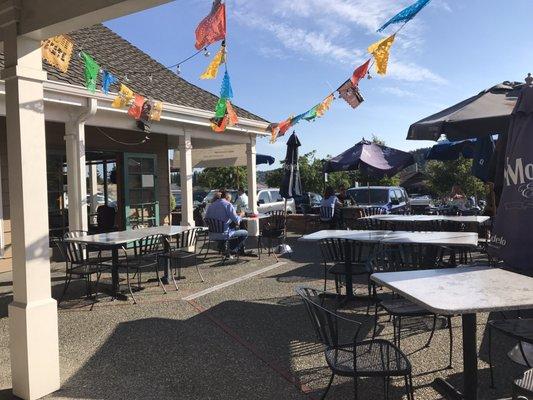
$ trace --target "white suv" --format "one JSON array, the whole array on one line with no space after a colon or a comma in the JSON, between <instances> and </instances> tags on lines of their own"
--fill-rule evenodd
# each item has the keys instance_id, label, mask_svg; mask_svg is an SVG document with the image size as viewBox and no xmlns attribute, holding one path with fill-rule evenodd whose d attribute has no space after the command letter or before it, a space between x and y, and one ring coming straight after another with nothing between
<instances>
[{"instance_id":1,"label":"white suv","mask_svg":"<svg viewBox=\"0 0 533 400\"><path fill-rule=\"evenodd\" d=\"M258 206L258 212L263 213L274 211L283 211L285 208L285 199L279 194L279 189L274 189L268 188L264 189L258 190L257 198ZM295 213L296 208L294 199L287 199L287 214Z\"/></svg>"}]
</instances>

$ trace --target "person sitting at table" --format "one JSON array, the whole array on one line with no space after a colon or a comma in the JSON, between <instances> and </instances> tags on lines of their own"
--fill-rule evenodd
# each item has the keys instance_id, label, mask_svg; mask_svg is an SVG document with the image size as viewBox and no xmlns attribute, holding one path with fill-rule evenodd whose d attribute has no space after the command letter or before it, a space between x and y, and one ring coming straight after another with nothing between
<instances>
[{"instance_id":1,"label":"person sitting at table","mask_svg":"<svg viewBox=\"0 0 533 400\"><path fill-rule=\"evenodd\" d=\"M324 197L321 202L320 217L321 222L329 222L332 227L339 225L340 221L340 209L342 205L339 200L335 194L333 187L329 186L325 189Z\"/></svg>"},{"instance_id":2,"label":"person sitting at table","mask_svg":"<svg viewBox=\"0 0 533 400\"><path fill-rule=\"evenodd\" d=\"M206 212L206 218L223 221L223 233L210 233L210 236L215 240L224 240L229 239L230 253L235 254L240 251L243 251L244 242L245 242L248 236L248 231L243 229L236 229L231 225L233 222L233 226L239 226L241 218L236 212L235 208L231 203L231 194L223 189L220 191L221 197L210 205Z\"/></svg>"},{"instance_id":3,"label":"person sitting at table","mask_svg":"<svg viewBox=\"0 0 533 400\"><path fill-rule=\"evenodd\" d=\"M346 187L344 185L340 185L339 190L337 197L340 202L340 203L344 204L345 201L349 199L348 198L346 191Z\"/></svg>"},{"instance_id":4,"label":"person sitting at table","mask_svg":"<svg viewBox=\"0 0 533 400\"><path fill-rule=\"evenodd\" d=\"M242 187L238 188L237 198L234 203L234 205L236 209L237 214L241 215L242 216L248 208L248 197Z\"/></svg>"},{"instance_id":5,"label":"person sitting at table","mask_svg":"<svg viewBox=\"0 0 533 400\"><path fill-rule=\"evenodd\" d=\"M466 208L467 200L466 196L464 192L459 185L455 184L452 188L451 192L449 196L449 204L454 208L456 208L460 210L465 210Z\"/></svg>"}]
</instances>

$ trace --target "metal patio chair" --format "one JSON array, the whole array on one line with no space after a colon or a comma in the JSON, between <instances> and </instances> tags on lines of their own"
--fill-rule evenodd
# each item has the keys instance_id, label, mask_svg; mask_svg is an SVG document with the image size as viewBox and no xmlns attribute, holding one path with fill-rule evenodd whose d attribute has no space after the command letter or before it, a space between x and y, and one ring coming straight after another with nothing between
<instances>
[{"instance_id":1,"label":"metal patio chair","mask_svg":"<svg viewBox=\"0 0 533 400\"><path fill-rule=\"evenodd\" d=\"M319 241L319 246L324 267L324 291L327 291L327 283L328 275L334 275L336 293L340 295L340 289L341 277L346 275L346 270L345 265L347 258L351 261L351 276L358 276L365 275L367 278L368 296L372 298L372 288L370 278L370 262L377 247L375 243L360 242L352 240L338 239L323 239Z\"/></svg>"},{"instance_id":2,"label":"metal patio chair","mask_svg":"<svg viewBox=\"0 0 533 400\"><path fill-rule=\"evenodd\" d=\"M192 259L197 272L202 282L204 282L204 279L200 271L198 264L197 244L198 234L203 229L193 228L183 232L179 235L177 235L174 242L172 242L172 238L165 238L169 252L160 254L159 257L169 262L171 277L175 286L176 290L179 290L175 278L175 272L173 269L173 260L178 273L178 280L181 276L182 260Z\"/></svg>"},{"instance_id":3,"label":"metal patio chair","mask_svg":"<svg viewBox=\"0 0 533 400\"><path fill-rule=\"evenodd\" d=\"M391 377L403 377L408 400L414 400L412 381L412 368L409 360L401 350L391 342L381 339L358 340L358 336L362 323L349 319L322 306L322 299L328 294L311 288L297 288L297 294L302 298L319 342L324 345L324 355L332 374L326 389L321 399L325 398L336 375L353 378L354 390L354 397L358 399L358 377L380 377L384 379L385 387L385 399L389 399L389 385ZM348 341L342 340L346 336L350 336Z\"/></svg>"},{"instance_id":4,"label":"metal patio chair","mask_svg":"<svg viewBox=\"0 0 533 400\"><path fill-rule=\"evenodd\" d=\"M161 286L165 294L167 293L159 274L159 259L163 251L163 236L159 234L157 235L150 235L142 238L133 243L132 255L125 247L122 247L123 255L119 262L119 269L125 270L128 289L135 305L137 303L133 291L131 284L131 279L137 277L137 289L141 291L142 271L148 271L155 270L158 283L158 286ZM130 279L130 273L135 274Z\"/></svg>"},{"instance_id":5,"label":"metal patio chair","mask_svg":"<svg viewBox=\"0 0 533 400\"><path fill-rule=\"evenodd\" d=\"M85 231L71 231L64 234L63 240L59 239L55 243L64 259L66 268L65 277L65 281L63 291L58 301L58 305L61 303L73 278L84 279L86 286L86 297L90 298L93 292L92 283L92 276L96 274L96 281L94 287L94 293L98 295L98 284L102 272L110 271L111 265L105 264L106 258L103 258L100 250L97 255L91 257L86 245L79 243L65 241L64 239L81 237L87 234Z\"/></svg>"},{"instance_id":6,"label":"metal patio chair","mask_svg":"<svg viewBox=\"0 0 533 400\"><path fill-rule=\"evenodd\" d=\"M513 384L512 399L515 400L524 400L533 399L533 369L528 369L530 370L525 371L522 377L518 379L514 380Z\"/></svg>"},{"instance_id":7,"label":"metal patio chair","mask_svg":"<svg viewBox=\"0 0 533 400\"><path fill-rule=\"evenodd\" d=\"M446 248L440 246L415 244L403 244L398 246L386 246L371 260L370 265L371 273L380 272L391 272L413 270L441 268L443 254ZM376 287L373 283L373 295L375 300L374 325L372 337L376 337L378 321L378 312L380 308L392 317L394 332L394 343L401 349L401 339L402 319L407 318L433 316L433 322L429 338L424 347L429 347L433 338L436 327L437 315L426 309L416 304L393 293L392 298L388 299L379 299L376 291ZM449 363L448 368L452 368L453 346L453 333L451 321L451 316L443 316L446 318L449 332Z\"/></svg>"},{"instance_id":8,"label":"metal patio chair","mask_svg":"<svg viewBox=\"0 0 533 400\"><path fill-rule=\"evenodd\" d=\"M265 220L259 235L258 238L258 251L260 256L261 250L264 245L263 241L264 239L268 240L268 255L270 256L273 251L273 245L275 240L279 244L283 244L285 240L286 234L286 223L287 221L285 212L281 210L277 211L273 211L266 213L270 216Z\"/></svg>"},{"instance_id":9,"label":"metal patio chair","mask_svg":"<svg viewBox=\"0 0 533 400\"><path fill-rule=\"evenodd\" d=\"M213 242L217 244L217 248L218 252L222 255L222 264L228 259L230 258L229 237L221 238L218 236L224 234L224 227L225 223L224 221L212 218L205 218L204 221L208 229L208 235L209 241L207 250L204 256L204 261L210 249L210 243ZM236 255L238 258L239 254Z\"/></svg>"}]
</instances>

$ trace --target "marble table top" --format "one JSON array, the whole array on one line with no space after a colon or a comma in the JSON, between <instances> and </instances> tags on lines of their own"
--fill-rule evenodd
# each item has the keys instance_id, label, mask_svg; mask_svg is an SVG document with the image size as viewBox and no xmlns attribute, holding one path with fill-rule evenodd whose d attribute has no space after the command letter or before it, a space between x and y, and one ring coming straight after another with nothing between
<instances>
[{"instance_id":1,"label":"marble table top","mask_svg":"<svg viewBox=\"0 0 533 400\"><path fill-rule=\"evenodd\" d=\"M271 217L269 216L271 215L264 213L258 213L258 215L253 217L251 216L245 216L241 217L241 220L248 221L262 219Z\"/></svg>"},{"instance_id":2,"label":"marble table top","mask_svg":"<svg viewBox=\"0 0 533 400\"><path fill-rule=\"evenodd\" d=\"M371 279L377 283L393 290L402 296L418 304L432 312L445 315L464 314L533 308L533 278L497 268L485 267L461 267L454 268L382 273L371 274Z\"/></svg>"},{"instance_id":3,"label":"marble table top","mask_svg":"<svg viewBox=\"0 0 533 400\"><path fill-rule=\"evenodd\" d=\"M147 236L160 234L168 237L177 235L196 227L170 225L163 226L144 228L132 230L120 231L105 233L84 236L73 238L66 238L65 241L80 243L99 245L108 245L112 246L116 245L120 245L136 241ZM205 230L208 228L202 227L197 227L199 229Z\"/></svg>"},{"instance_id":4,"label":"marble table top","mask_svg":"<svg viewBox=\"0 0 533 400\"><path fill-rule=\"evenodd\" d=\"M466 223L470 223L485 224L490 223L490 216L455 216L433 215L404 215L387 214L383 215L375 215L362 218L369 219L374 219L387 221L410 222L422 222L442 220L459 222Z\"/></svg>"},{"instance_id":5,"label":"marble table top","mask_svg":"<svg viewBox=\"0 0 533 400\"><path fill-rule=\"evenodd\" d=\"M379 243L402 244L410 243L425 244L432 244L446 246L458 246L475 247L478 243L478 234L473 232L449 232L431 231L425 232L373 230L323 230L307 235L302 236L299 240L304 241L318 241L324 239L334 238Z\"/></svg>"}]
</instances>

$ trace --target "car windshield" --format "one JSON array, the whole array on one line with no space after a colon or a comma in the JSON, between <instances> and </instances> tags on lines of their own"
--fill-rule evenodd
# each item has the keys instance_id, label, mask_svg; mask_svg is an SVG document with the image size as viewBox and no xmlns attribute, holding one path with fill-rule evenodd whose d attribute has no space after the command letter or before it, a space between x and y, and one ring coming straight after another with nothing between
<instances>
[{"instance_id":1,"label":"car windshield","mask_svg":"<svg viewBox=\"0 0 533 400\"><path fill-rule=\"evenodd\" d=\"M348 197L352 199L356 204L371 205L383 205L388 203L388 189L360 188L356 189L351 189L347 191Z\"/></svg>"}]
</instances>

